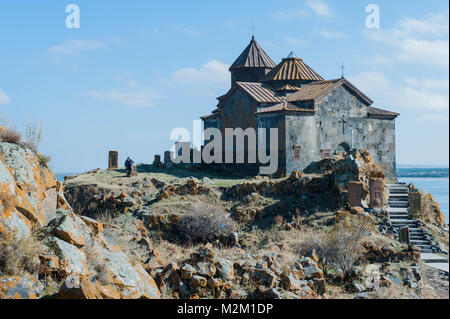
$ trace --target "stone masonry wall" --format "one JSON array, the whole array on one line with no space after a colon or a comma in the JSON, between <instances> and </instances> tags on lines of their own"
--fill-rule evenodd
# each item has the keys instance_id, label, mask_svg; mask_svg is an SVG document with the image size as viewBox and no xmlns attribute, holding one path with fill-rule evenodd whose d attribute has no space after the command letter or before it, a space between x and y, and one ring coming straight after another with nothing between
<instances>
[{"instance_id":1,"label":"stone masonry wall","mask_svg":"<svg viewBox=\"0 0 450 319\"><path fill-rule=\"evenodd\" d=\"M359 149L367 149L377 162L385 171L388 180L396 180L395 165L395 121L388 119L369 118L367 113L368 109L366 105L345 88L341 86L322 99L316 106L317 111L315 116L292 115L286 117L286 124L287 130L286 134L287 150L286 159L287 175L293 170L303 170L309 163L322 159L322 152L330 150L331 155L336 151L345 151L341 144L345 142L348 146ZM301 146L300 161L294 161L294 145Z\"/></svg>"}]
</instances>

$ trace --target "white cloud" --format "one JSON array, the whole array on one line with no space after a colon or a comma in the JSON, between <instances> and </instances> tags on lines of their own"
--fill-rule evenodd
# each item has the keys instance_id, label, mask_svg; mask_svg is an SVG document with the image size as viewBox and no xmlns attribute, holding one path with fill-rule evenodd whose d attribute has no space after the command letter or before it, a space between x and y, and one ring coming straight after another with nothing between
<instances>
[{"instance_id":1,"label":"white cloud","mask_svg":"<svg viewBox=\"0 0 450 319\"><path fill-rule=\"evenodd\" d=\"M220 91L226 90L230 84L230 80L229 65L228 65L216 60L210 60L203 64L201 67L197 68L190 67L181 69L172 73L171 77L166 81L169 86L182 86L188 89L189 94L197 96L211 96L216 94Z\"/></svg>"},{"instance_id":2,"label":"white cloud","mask_svg":"<svg viewBox=\"0 0 450 319\"><path fill-rule=\"evenodd\" d=\"M293 10L285 11L281 10L276 12L277 13L272 14L272 17L277 20L290 20L298 18L302 18L308 16L308 11L303 9L299 9L297 10Z\"/></svg>"},{"instance_id":3,"label":"white cloud","mask_svg":"<svg viewBox=\"0 0 450 319\"><path fill-rule=\"evenodd\" d=\"M448 78L436 79L429 78L420 80L416 78L415 78L410 77L405 79L405 82L412 86L417 87L421 87L429 89L444 90L449 90L449 80Z\"/></svg>"},{"instance_id":4,"label":"white cloud","mask_svg":"<svg viewBox=\"0 0 450 319\"><path fill-rule=\"evenodd\" d=\"M384 74L377 72L367 72L348 77L351 81L361 90L373 99L376 105L382 108L384 106L389 107L413 110L429 110L428 117L420 116L421 121L429 120L435 117L441 117L448 118L449 107L448 92L448 79L427 79L407 78L399 82L390 81Z\"/></svg>"},{"instance_id":5,"label":"white cloud","mask_svg":"<svg viewBox=\"0 0 450 319\"><path fill-rule=\"evenodd\" d=\"M302 46L308 44L308 42L302 39L294 37L286 36L284 37L285 41L292 45L297 46Z\"/></svg>"},{"instance_id":6,"label":"white cloud","mask_svg":"<svg viewBox=\"0 0 450 319\"><path fill-rule=\"evenodd\" d=\"M367 30L364 33L366 37L375 42L384 45L379 48L385 51L383 54L377 53L378 58L372 62L383 61L379 56L386 56L385 60L391 59L392 60L405 63L419 63L425 65L448 68L449 64L449 50L448 31L449 25L448 18L443 15L436 15L430 14L421 19L418 19L406 17L398 21L396 27L388 30L379 29Z\"/></svg>"},{"instance_id":7,"label":"white cloud","mask_svg":"<svg viewBox=\"0 0 450 319\"><path fill-rule=\"evenodd\" d=\"M323 17L329 17L333 15L334 13L327 3L321 0L307 0L306 2L307 6L311 8L314 12L316 14Z\"/></svg>"},{"instance_id":8,"label":"white cloud","mask_svg":"<svg viewBox=\"0 0 450 319\"><path fill-rule=\"evenodd\" d=\"M315 30L316 33L321 36L328 39L343 39L348 38L348 35L342 32L329 30L327 29L322 29L320 30Z\"/></svg>"},{"instance_id":9,"label":"white cloud","mask_svg":"<svg viewBox=\"0 0 450 319\"><path fill-rule=\"evenodd\" d=\"M78 69L79 65L83 60L82 53L94 51L101 49L105 47L105 43L95 40L87 40L71 39L50 47L49 50L52 59L54 63L70 68L74 70ZM119 40L110 38L112 39L108 40L112 42L116 42Z\"/></svg>"},{"instance_id":10,"label":"white cloud","mask_svg":"<svg viewBox=\"0 0 450 319\"><path fill-rule=\"evenodd\" d=\"M10 103L11 101L11 100L7 94L0 88L0 105L5 105Z\"/></svg>"},{"instance_id":11,"label":"white cloud","mask_svg":"<svg viewBox=\"0 0 450 319\"><path fill-rule=\"evenodd\" d=\"M447 123L449 122L449 118L448 115L442 114L437 115L431 114L422 114L417 120L418 123Z\"/></svg>"},{"instance_id":12,"label":"white cloud","mask_svg":"<svg viewBox=\"0 0 450 319\"><path fill-rule=\"evenodd\" d=\"M424 88L416 87L410 87L406 86L401 88L399 92L397 92L396 96L396 100L398 105L404 108L427 109L434 111L448 112L449 106L448 94L444 94L436 91Z\"/></svg>"},{"instance_id":13,"label":"white cloud","mask_svg":"<svg viewBox=\"0 0 450 319\"><path fill-rule=\"evenodd\" d=\"M188 68L184 68L174 72L171 78L171 82L178 84L192 85L203 84L209 84L207 83L222 85L229 84L230 80L229 66L219 61L215 60L210 60L197 69L192 67Z\"/></svg>"},{"instance_id":14,"label":"white cloud","mask_svg":"<svg viewBox=\"0 0 450 319\"><path fill-rule=\"evenodd\" d=\"M396 44L400 50L396 56L398 61L405 62L416 62L441 67L449 67L449 40L418 40L411 38L406 38Z\"/></svg>"},{"instance_id":15,"label":"white cloud","mask_svg":"<svg viewBox=\"0 0 450 319\"><path fill-rule=\"evenodd\" d=\"M391 88L391 83L389 79L385 75L378 72L365 72L353 76L349 76L349 80L357 87L363 92L369 95L379 95L383 94Z\"/></svg>"},{"instance_id":16,"label":"white cloud","mask_svg":"<svg viewBox=\"0 0 450 319\"><path fill-rule=\"evenodd\" d=\"M134 81L129 81L125 88L119 89L113 89L106 91L91 90L87 92L88 95L94 98L101 100L111 101L125 106L132 107L136 107L141 108L154 106L156 100L162 97L161 95L151 88L143 86L138 83Z\"/></svg>"},{"instance_id":17,"label":"white cloud","mask_svg":"<svg viewBox=\"0 0 450 319\"><path fill-rule=\"evenodd\" d=\"M74 55L84 51L90 51L100 49L104 47L104 43L94 40L82 40L74 39L72 40L68 40L61 43L57 45L50 47L50 52L55 55Z\"/></svg>"},{"instance_id":18,"label":"white cloud","mask_svg":"<svg viewBox=\"0 0 450 319\"><path fill-rule=\"evenodd\" d=\"M408 17L401 19L398 23L400 29L407 33L411 33L428 34L436 36L442 36L448 34L449 31L448 26L448 19L442 14L427 14L422 20L414 18Z\"/></svg>"}]
</instances>

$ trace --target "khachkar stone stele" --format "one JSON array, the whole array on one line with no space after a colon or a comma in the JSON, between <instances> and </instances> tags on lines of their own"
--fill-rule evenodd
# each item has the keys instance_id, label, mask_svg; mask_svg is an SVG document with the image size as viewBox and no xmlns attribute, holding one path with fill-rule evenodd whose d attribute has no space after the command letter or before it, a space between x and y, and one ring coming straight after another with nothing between
<instances>
[{"instance_id":1,"label":"khachkar stone stele","mask_svg":"<svg viewBox=\"0 0 450 319\"><path fill-rule=\"evenodd\" d=\"M371 178L369 182L370 202L370 208L382 208L384 205L384 182L383 178Z\"/></svg>"},{"instance_id":2,"label":"khachkar stone stele","mask_svg":"<svg viewBox=\"0 0 450 319\"><path fill-rule=\"evenodd\" d=\"M349 207L362 207L362 201L363 189L363 185L361 182L357 181L351 181L349 182L348 191L348 201Z\"/></svg>"},{"instance_id":3,"label":"khachkar stone stele","mask_svg":"<svg viewBox=\"0 0 450 319\"><path fill-rule=\"evenodd\" d=\"M109 155L108 168L109 170L118 169L118 152L116 151L109 151Z\"/></svg>"}]
</instances>

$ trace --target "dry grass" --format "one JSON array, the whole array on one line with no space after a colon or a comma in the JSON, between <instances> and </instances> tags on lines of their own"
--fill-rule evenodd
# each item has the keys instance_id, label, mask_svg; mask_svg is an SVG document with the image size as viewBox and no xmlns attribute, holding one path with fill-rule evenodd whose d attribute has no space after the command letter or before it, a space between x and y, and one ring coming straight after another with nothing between
<instances>
[{"instance_id":1,"label":"dry grass","mask_svg":"<svg viewBox=\"0 0 450 319\"><path fill-rule=\"evenodd\" d=\"M32 122L31 122L26 125L25 132L24 140L23 144L27 147L35 152L36 152L43 139L43 127L42 123Z\"/></svg>"},{"instance_id":2,"label":"dry grass","mask_svg":"<svg viewBox=\"0 0 450 319\"><path fill-rule=\"evenodd\" d=\"M3 128L0 132L0 139L3 143L4 142L15 144L19 144L21 141L21 134L18 132L13 128L11 128L3 127Z\"/></svg>"},{"instance_id":3,"label":"dry grass","mask_svg":"<svg viewBox=\"0 0 450 319\"><path fill-rule=\"evenodd\" d=\"M85 248L84 251L89 267L90 268L96 272L94 273L101 273L107 270L105 265L105 261L101 250L97 245L92 245L90 246Z\"/></svg>"},{"instance_id":4,"label":"dry grass","mask_svg":"<svg viewBox=\"0 0 450 319\"><path fill-rule=\"evenodd\" d=\"M16 206L17 198L16 196L11 194L7 194L4 192L0 192L0 205L2 205L5 210L9 212L13 210Z\"/></svg>"},{"instance_id":5,"label":"dry grass","mask_svg":"<svg viewBox=\"0 0 450 319\"><path fill-rule=\"evenodd\" d=\"M39 255L43 249L43 244L38 239L35 233L25 238L18 238L16 234L9 232L2 232L0 235L0 272L9 275L22 275L27 272L33 274L37 273L39 266Z\"/></svg>"},{"instance_id":6,"label":"dry grass","mask_svg":"<svg viewBox=\"0 0 450 319\"><path fill-rule=\"evenodd\" d=\"M153 246L157 248L160 254L163 261L168 262L175 262L179 264L186 259L189 258L190 254L198 250L201 245L192 245L182 246L175 244L163 239L153 240Z\"/></svg>"}]
</instances>

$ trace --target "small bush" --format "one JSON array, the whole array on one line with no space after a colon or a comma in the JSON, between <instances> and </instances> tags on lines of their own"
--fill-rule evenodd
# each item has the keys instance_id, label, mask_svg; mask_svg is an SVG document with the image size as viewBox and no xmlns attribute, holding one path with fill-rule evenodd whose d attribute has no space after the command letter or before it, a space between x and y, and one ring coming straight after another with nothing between
<instances>
[{"instance_id":1,"label":"small bush","mask_svg":"<svg viewBox=\"0 0 450 319\"><path fill-rule=\"evenodd\" d=\"M36 235L33 234L25 238L18 238L14 233L8 232L0 232L0 273L8 275L18 275L20 276L27 272L31 274L37 273L39 266L39 255L43 249L42 243L38 240Z\"/></svg>"},{"instance_id":2,"label":"small bush","mask_svg":"<svg viewBox=\"0 0 450 319\"><path fill-rule=\"evenodd\" d=\"M14 129L12 128L2 128L4 129L0 130L0 139L3 143L4 142L15 144L19 144L21 141L21 134Z\"/></svg>"},{"instance_id":3,"label":"small bush","mask_svg":"<svg viewBox=\"0 0 450 319\"><path fill-rule=\"evenodd\" d=\"M47 166L51 159L51 157L50 156L46 156L41 154L37 157L39 158L39 162L40 166Z\"/></svg>"},{"instance_id":4,"label":"small bush","mask_svg":"<svg viewBox=\"0 0 450 319\"><path fill-rule=\"evenodd\" d=\"M211 241L219 238L223 236L228 236L235 230L235 225L232 219L227 216L225 210L220 207L203 203L193 205L190 209L189 212L182 216L180 221L177 225L177 229L180 236L183 240L191 240L192 242L205 241Z\"/></svg>"}]
</instances>

